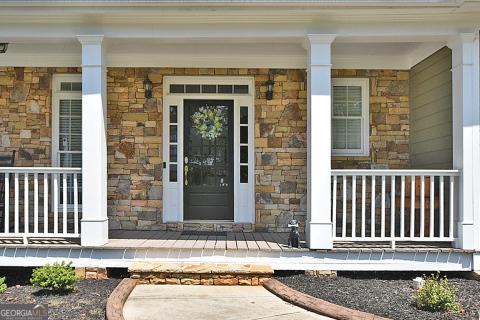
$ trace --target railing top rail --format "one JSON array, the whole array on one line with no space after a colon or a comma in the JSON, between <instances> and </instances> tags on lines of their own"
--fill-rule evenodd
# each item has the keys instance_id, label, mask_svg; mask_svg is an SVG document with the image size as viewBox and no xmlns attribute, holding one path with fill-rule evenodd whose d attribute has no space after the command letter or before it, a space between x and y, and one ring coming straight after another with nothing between
<instances>
[{"instance_id":1,"label":"railing top rail","mask_svg":"<svg viewBox=\"0 0 480 320\"><path fill-rule=\"evenodd\" d=\"M0 167L0 173L73 173L81 173L83 169L79 168L75 168L55 167Z\"/></svg>"},{"instance_id":2,"label":"railing top rail","mask_svg":"<svg viewBox=\"0 0 480 320\"><path fill-rule=\"evenodd\" d=\"M459 170L449 170L411 169L363 169L359 170L355 169L332 169L331 172L332 176L459 176L461 171Z\"/></svg>"}]
</instances>

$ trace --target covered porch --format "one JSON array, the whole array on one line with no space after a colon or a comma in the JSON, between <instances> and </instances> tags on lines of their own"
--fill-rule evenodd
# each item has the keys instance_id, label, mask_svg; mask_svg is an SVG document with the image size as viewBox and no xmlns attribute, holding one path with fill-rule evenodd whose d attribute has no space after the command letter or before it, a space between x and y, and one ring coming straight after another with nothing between
<instances>
[{"instance_id":1,"label":"covered porch","mask_svg":"<svg viewBox=\"0 0 480 320\"><path fill-rule=\"evenodd\" d=\"M151 41L132 40L137 46L126 46L126 41L95 35L82 36L62 42L69 55L60 63L79 68L76 75L81 75L82 130L81 167L51 167L42 165L0 168L4 182L3 214L0 218L0 238L22 239L30 247L49 245L41 239L80 238L80 243L67 243L67 248L131 249L148 248L179 253L193 249L223 252L234 251L259 252L268 251L301 253L318 250L333 252L362 252L365 248L383 252L389 248L402 252L425 250L470 253L479 248L478 227L478 209L476 205L478 150L478 36L474 34L369 37L326 34L307 35L267 40L279 50L272 54L268 45L255 46L260 39L235 39L234 50L220 53L225 56L244 46L236 56L217 62L211 48L219 48L222 39L208 39L193 65L188 65L191 55L186 53L175 60L172 51L188 52L195 45L184 40L155 39ZM167 94L163 80L169 75L180 76L245 76L253 79L255 117L248 143L237 145L252 148L249 160L238 163L239 167L250 165L248 173L253 192L249 193L254 208L244 206L240 220L197 223L166 213L164 192L172 165L179 165L178 174L182 175L183 160L170 160L169 139L161 136L143 137L141 142L135 140L140 122L143 132L151 125L157 128L164 124L167 106L157 102ZM399 94L391 99L381 92L372 93L373 89L389 87L372 81L401 81L408 86L412 68L445 46L451 50L451 119L449 124L437 123L441 131L450 131L450 163L438 164L434 156L418 155L424 159L416 165L411 157L413 138L423 129L411 130L410 94ZM369 80L368 93L370 111L360 116L367 129L358 133L360 154L332 153L338 140L334 140L332 101L337 79L363 78ZM297 102L295 125L281 118L274 124L280 127L304 128L304 141L296 141L289 136L285 146L270 124L267 115L273 112L284 114L285 105ZM149 194L115 198L122 175L137 175L157 188ZM287 227L279 216L298 219L305 234L302 248L294 249L286 247ZM124 149L155 143L155 152L140 151L141 157L124 157L116 152L122 140L111 137L126 135L121 125L131 127ZM151 112L140 77L142 71L154 81L153 96L158 99ZM133 224L122 222L126 213L141 211L143 216L156 215L154 224ZM307 69L307 79L300 79L289 89L289 73L277 69ZM27 53L33 46L26 40L10 47L14 51ZM9 56L8 65L20 67L26 64L21 53L16 59ZM271 77L274 82L272 101L266 98L266 81ZM135 113L119 120L110 112L113 108L126 114ZM377 120L372 112L375 107L377 114L385 113L389 119ZM155 51L164 59L160 63L150 54L141 53ZM130 166L141 166L137 173L124 173ZM29 134L23 133L17 140L20 147ZM135 116L155 112L155 119ZM13 144L2 148L7 153L16 148ZM39 59L36 63L47 65L53 62ZM366 70L359 76L349 70ZM403 144L403 152L396 149L394 144ZM136 68L130 73L116 68ZM435 114L426 112L419 117L427 118ZM234 62L242 53L247 57L243 60ZM116 83L117 78L123 78L126 85ZM394 74L377 70L400 70ZM284 178L291 170L296 176ZM440 81L433 76L425 81ZM44 48L43 56L48 58L48 50ZM270 178L262 179L268 169ZM199 233L187 234L188 228ZM404 136L398 140L387 137ZM149 210L137 209L146 205ZM341 83L336 87L349 87Z\"/></svg>"}]
</instances>

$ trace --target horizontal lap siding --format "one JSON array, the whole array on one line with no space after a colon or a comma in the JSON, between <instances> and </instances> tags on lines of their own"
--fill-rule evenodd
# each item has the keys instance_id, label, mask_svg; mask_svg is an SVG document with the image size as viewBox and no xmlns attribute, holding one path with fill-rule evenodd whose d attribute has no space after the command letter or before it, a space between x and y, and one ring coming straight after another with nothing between
<instances>
[{"instance_id":1,"label":"horizontal lap siding","mask_svg":"<svg viewBox=\"0 0 480 320\"><path fill-rule=\"evenodd\" d=\"M411 110L410 117L410 158L412 168L448 169L452 168L452 101L451 50L444 47L412 68L410 74L410 106Z\"/></svg>"}]
</instances>

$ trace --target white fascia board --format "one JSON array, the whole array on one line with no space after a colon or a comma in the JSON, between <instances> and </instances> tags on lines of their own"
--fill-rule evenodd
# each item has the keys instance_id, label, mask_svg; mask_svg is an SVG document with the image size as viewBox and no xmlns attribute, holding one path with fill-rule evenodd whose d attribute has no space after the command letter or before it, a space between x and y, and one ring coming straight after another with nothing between
<instances>
[{"instance_id":1,"label":"white fascia board","mask_svg":"<svg viewBox=\"0 0 480 320\"><path fill-rule=\"evenodd\" d=\"M459 7L465 2L474 3L476 1L454 0L405 0L401 1L395 0L365 0L361 1L343 0L330 0L308 1L302 0L298 1L286 0L175 0L115 0L111 1L101 0L29 0L27 1L3 0L0 6L10 7L23 6L45 6L88 7L105 6L113 7L120 6L170 6L174 5L179 6L184 5L189 6L193 5L202 6L226 6L230 5L267 6L275 5L290 6L312 6L316 7L320 6L337 7L341 7L345 6L352 7L361 7L365 6L372 7L395 7L418 6Z\"/></svg>"}]
</instances>

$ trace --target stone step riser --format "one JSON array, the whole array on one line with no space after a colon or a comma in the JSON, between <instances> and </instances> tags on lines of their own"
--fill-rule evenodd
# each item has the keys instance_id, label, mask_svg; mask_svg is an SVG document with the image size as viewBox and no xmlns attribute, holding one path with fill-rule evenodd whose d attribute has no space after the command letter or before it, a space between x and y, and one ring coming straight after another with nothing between
<instances>
[{"instance_id":1,"label":"stone step riser","mask_svg":"<svg viewBox=\"0 0 480 320\"><path fill-rule=\"evenodd\" d=\"M159 263L143 263L130 266L129 271L132 278L143 284L164 284L187 285L239 285L252 286L261 285L273 276L273 271L270 266L248 265L208 264Z\"/></svg>"},{"instance_id":2,"label":"stone step riser","mask_svg":"<svg viewBox=\"0 0 480 320\"><path fill-rule=\"evenodd\" d=\"M170 274L160 273L156 274L134 273L130 277L138 280L138 283L147 284L159 284L190 285L237 285L254 286L261 285L266 281L272 277L264 274L259 275L253 274L223 274L219 275L213 274L194 274L174 273Z\"/></svg>"}]
</instances>

